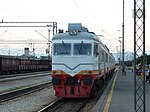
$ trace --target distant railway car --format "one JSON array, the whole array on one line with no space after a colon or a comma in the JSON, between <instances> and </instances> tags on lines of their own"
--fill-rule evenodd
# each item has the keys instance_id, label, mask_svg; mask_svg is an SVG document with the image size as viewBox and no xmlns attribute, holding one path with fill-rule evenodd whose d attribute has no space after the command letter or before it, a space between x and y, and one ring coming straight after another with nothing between
<instances>
[{"instance_id":1,"label":"distant railway car","mask_svg":"<svg viewBox=\"0 0 150 112\"><path fill-rule=\"evenodd\" d=\"M36 71L51 70L51 60L45 59L36 59L38 58L32 59L24 58L12 56L7 56L1 55L0 58L0 74L7 74L16 73L27 72Z\"/></svg>"},{"instance_id":2,"label":"distant railway car","mask_svg":"<svg viewBox=\"0 0 150 112\"><path fill-rule=\"evenodd\" d=\"M50 61L46 60L40 60L39 66L40 64L40 69L51 70L51 59Z\"/></svg>"},{"instance_id":3,"label":"distant railway car","mask_svg":"<svg viewBox=\"0 0 150 112\"><path fill-rule=\"evenodd\" d=\"M52 81L56 96L62 98L83 98L90 97L96 90L98 81L100 80L106 80L108 75L114 71L115 67L115 60L113 56L110 52L106 45L103 45L99 38L93 33L88 32L87 28L83 27L80 23L76 24L69 24L68 27L68 32L63 33L63 32L60 33L53 36L52 41Z\"/></svg>"},{"instance_id":4,"label":"distant railway car","mask_svg":"<svg viewBox=\"0 0 150 112\"><path fill-rule=\"evenodd\" d=\"M29 71L31 69L32 70L30 67L31 64L31 60L29 59L19 59L20 62L18 66L19 66L19 71L21 72L25 71Z\"/></svg>"},{"instance_id":5,"label":"distant railway car","mask_svg":"<svg viewBox=\"0 0 150 112\"><path fill-rule=\"evenodd\" d=\"M7 56L8 57L4 56L0 56L0 73L15 73L18 69L19 60L15 57Z\"/></svg>"}]
</instances>

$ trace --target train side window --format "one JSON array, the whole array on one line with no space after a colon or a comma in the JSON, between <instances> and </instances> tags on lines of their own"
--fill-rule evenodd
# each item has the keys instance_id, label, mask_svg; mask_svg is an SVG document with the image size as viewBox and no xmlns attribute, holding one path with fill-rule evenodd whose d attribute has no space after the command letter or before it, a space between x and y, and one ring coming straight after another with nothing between
<instances>
[{"instance_id":1,"label":"train side window","mask_svg":"<svg viewBox=\"0 0 150 112\"><path fill-rule=\"evenodd\" d=\"M102 51L102 59L101 57L102 61L103 62L104 62L104 58L105 58L104 54L105 54L103 50Z\"/></svg>"},{"instance_id":2,"label":"train side window","mask_svg":"<svg viewBox=\"0 0 150 112\"><path fill-rule=\"evenodd\" d=\"M105 61L106 62L108 62L108 54L106 52Z\"/></svg>"},{"instance_id":3,"label":"train side window","mask_svg":"<svg viewBox=\"0 0 150 112\"><path fill-rule=\"evenodd\" d=\"M96 44L94 44L94 56L97 56L99 54L98 51L98 45Z\"/></svg>"},{"instance_id":4,"label":"train side window","mask_svg":"<svg viewBox=\"0 0 150 112\"><path fill-rule=\"evenodd\" d=\"M111 60L111 56L109 56L109 63L113 62Z\"/></svg>"}]
</instances>

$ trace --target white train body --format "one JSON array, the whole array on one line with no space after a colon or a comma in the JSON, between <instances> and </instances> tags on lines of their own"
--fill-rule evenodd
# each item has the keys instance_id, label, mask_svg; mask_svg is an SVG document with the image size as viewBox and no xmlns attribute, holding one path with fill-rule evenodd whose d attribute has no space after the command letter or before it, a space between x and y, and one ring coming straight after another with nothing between
<instances>
[{"instance_id":1,"label":"white train body","mask_svg":"<svg viewBox=\"0 0 150 112\"><path fill-rule=\"evenodd\" d=\"M115 67L115 62L114 58L105 45L103 45L99 38L94 34L89 32L85 28L80 25L82 24L70 24L69 29L68 27L68 32L64 33L60 33L54 36L52 40L52 72L53 82L54 88L56 92L56 96L61 97L89 97L91 93L94 82L100 78L105 79L109 73L113 71ZM85 87L87 89L82 89Z\"/></svg>"}]
</instances>

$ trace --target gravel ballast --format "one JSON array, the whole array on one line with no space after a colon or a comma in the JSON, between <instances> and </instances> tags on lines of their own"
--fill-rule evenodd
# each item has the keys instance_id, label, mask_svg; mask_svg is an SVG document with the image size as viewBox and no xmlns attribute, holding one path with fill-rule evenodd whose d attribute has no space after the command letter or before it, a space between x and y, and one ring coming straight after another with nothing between
<instances>
[{"instance_id":1,"label":"gravel ballast","mask_svg":"<svg viewBox=\"0 0 150 112\"><path fill-rule=\"evenodd\" d=\"M2 103L0 103L0 112L36 112L42 108L49 104L57 99L54 92L53 87L52 88L51 84L49 88L46 88L37 92L23 96L9 101Z\"/></svg>"}]
</instances>

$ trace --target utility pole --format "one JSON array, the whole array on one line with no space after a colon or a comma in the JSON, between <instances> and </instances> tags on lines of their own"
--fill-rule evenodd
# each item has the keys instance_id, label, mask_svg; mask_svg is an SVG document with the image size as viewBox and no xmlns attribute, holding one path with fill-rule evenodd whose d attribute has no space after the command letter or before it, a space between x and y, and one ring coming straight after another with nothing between
<instances>
[{"instance_id":1,"label":"utility pole","mask_svg":"<svg viewBox=\"0 0 150 112\"><path fill-rule=\"evenodd\" d=\"M48 54L50 57L50 41L51 43L50 38L50 29L48 29Z\"/></svg>"},{"instance_id":2,"label":"utility pole","mask_svg":"<svg viewBox=\"0 0 150 112\"><path fill-rule=\"evenodd\" d=\"M51 43L50 38L50 29L48 29L48 59L50 63L50 41ZM50 64L49 62L49 69L51 65Z\"/></svg>"},{"instance_id":3,"label":"utility pole","mask_svg":"<svg viewBox=\"0 0 150 112\"><path fill-rule=\"evenodd\" d=\"M123 17L122 30L122 74L125 75L125 71L124 60L124 50L125 52L124 47L124 0L123 1Z\"/></svg>"},{"instance_id":4,"label":"utility pole","mask_svg":"<svg viewBox=\"0 0 150 112\"><path fill-rule=\"evenodd\" d=\"M121 48L122 43L121 40L117 40L120 42L120 62L119 60L120 65L120 69L121 69L122 63L122 58L121 60L122 56L121 54L121 50L122 46ZM119 37L119 39L121 38L123 37Z\"/></svg>"}]
</instances>

